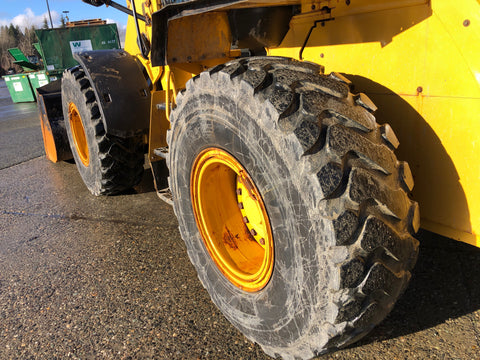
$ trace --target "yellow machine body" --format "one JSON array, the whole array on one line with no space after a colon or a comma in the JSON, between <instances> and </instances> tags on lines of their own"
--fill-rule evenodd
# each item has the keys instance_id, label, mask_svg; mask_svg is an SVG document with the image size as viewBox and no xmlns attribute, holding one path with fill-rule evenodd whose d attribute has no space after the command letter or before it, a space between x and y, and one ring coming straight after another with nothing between
<instances>
[{"instance_id":1,"label":"yellow machine body","mask_svg":"<svg viewBox=\"0 0 480 360\"><path fill-rule=\"evenodd\" d=\"M422 216L422 227L433 232L480 247L480 94L480 0L465 0L458 2L447 0L378 0L246 1L236 5L243 8L265 6L298 5L299 12L291 19L287 33L280 45L266 49L267 55L291 57L324 65L327 73L334 71L342 73L354 83L357 90L367 93L379 108L376 114L378 123L389 122L400 140L399 159L408 160L415 178L414 199L419 202ZM176 44L178 56L186 57L183 63L170 56L167 66L152 67L149 59L142 58L137 45L135 23L129 16L125 49L141 61L152 81L152 104L149 158L154 162L153 148L165 145L165 132L168 128L168 112L174 101L174 94L184 87L186 81L209 66L224 62L239 55L236 49L224 49L231 36L225 16L227 9L220 8L207 16L200 14L170 21L175 35L168 35L169 45ZM136 0L136 11L151 18L153 13L161 8L160 2ZM139 20L140 30L151 42L152 26ZM203 50L216 55L206 59L198 54ZM154 106L160 102L165 103L165 111L157 111ZM212 42L212 28L218 29L218 36ZM203 34L198 29L206 29Z\"/></svg>"}]
</instances>

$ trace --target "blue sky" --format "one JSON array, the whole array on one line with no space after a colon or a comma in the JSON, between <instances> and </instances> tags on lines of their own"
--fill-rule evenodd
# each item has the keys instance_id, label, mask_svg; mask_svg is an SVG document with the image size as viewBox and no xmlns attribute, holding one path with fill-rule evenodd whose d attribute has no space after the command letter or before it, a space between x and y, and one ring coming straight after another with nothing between
<instances>
[{"instance_id":1,"label":"blue sky","mask_svg":"<svg viewBox=\"0 0 480 360\"><path fill-rule=\"evenodd\" d=\"M60 17L63 11L69 11L68 16L70 21L98 18L108 20L108 22L116 22L120 33L125 29L127 21L127 15L111 7L107 8L105 6L99 7L94 7L85 3L80 0L48 0L53 21L54 27L59 25ZM12 23L21 27L29 26L33 25L38 27L42 26L44 16L49 22L46 0L2 0L0 8L0 25L8 25ZM116 0L119 4L126 5L126 0Z\"/></svg>"}]
</instances>

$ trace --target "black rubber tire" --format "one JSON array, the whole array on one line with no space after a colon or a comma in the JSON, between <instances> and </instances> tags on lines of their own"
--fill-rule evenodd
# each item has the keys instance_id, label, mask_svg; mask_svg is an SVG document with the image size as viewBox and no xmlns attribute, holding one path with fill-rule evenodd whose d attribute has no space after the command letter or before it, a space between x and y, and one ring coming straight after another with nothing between
<instances>
[{"instance_id":1,"label":"black rubber tire","mask_svg":"<svg viewBox=\"0 0 480 360\"><path fill-rule=\"evenodd\" d=\"M407 284L418 254L418 242L411 236L418 228L418 205L406 195L413 185L407 163L398 162L392 150L398 143L389 126L378 126L372 113L376 108L364 94L354 95L349 92L349 82L338 74L323 75L318 65L281 58L264 57L236 60L204 72L188 82L186 88L177 98L177 106L171 113L171 129L168 133L170 181L179 228L199 277L214 302L229 320L250 340L259 344L268 355L288 359L308 359L325 352L352 343L366 334L387 315ZM190 198L190 175L193 161L202 150L212 146L219 147L229 152L246 168L263 197L272 228L275 246L275 262L272 277L266 287L255 293L247 293L232 285L218 270L205 248L196 225Z\"/></svg>"},{"instance_id":2,"label":"black rubber tire","mask_svg":"<svg viewBox=\"0 0 480 360\"><path fill-rule=\"evenodd\" d=\"M83 181L91 193L97 196L117 194L134 186L140 182L144 171L143 167L144 161L144 143L141 135L128 138L120 138L106 133L99 109L99 103L88 79L80 65L70 69L65 70L62 80L62 105L68 138L74 159ZM68 109L71 102L75 104L81 117L84 129L90 157L88 166L84 165L80 159L72 135L72 131L69 120Z\"/></svg>"}]
</instances>

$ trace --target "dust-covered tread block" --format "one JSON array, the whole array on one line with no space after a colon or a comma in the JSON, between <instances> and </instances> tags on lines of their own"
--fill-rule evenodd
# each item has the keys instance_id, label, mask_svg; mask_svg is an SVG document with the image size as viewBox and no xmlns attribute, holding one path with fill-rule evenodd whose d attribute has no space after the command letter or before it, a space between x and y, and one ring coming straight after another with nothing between
<instances>
[{"instance_id":1,"label":"dust-covered tread block","mask_svg":"<svg viewBox=\"0 0 480 360\"><path fill-rule=\"evenodd\" d=\"M389 295L393 296L395 291L402 287L399 284L403 281L404 273L402 273L398 276L382 264L380 263L375 263L370 269L365 281L362 287L362 293L366 295L370 295L371 293L380 289L384 291Z\"/></svg>"},{"instance_id":2,"label":"dust-covered tread block","mask_svg":"<svg viewBox=\"0 0 480 360\"><path fill-rule=\"evenodd\" d=\"M343 245L350 245L356 240L354 237L355 230L357 229L358 223L358 217L353 211L347 210L337 218L333 222L336 238L336 244L340 246Z\"/></svg>"},{"instance_id":3,"label":"dust-covered tread block","mask_svg":"<svg viewBox=\"0 0 480 360\"><path fill-rule=\"evenodd\" d=\"M251 86L255 92L256 92L261 85L266 81L267 76L267 72L266 72L262 70L249 70L251 69L247 70L243 77L243 81L244 81L251 85Z\"/></svg>"},{"instance_id":4,"label":"dust-covered tread block","mask_svg":"<svg viewBox=\"0 0 480 360\"><path fill-rule=\"evenodd\" d=\"M394 216L398 218L405 218L408 213L410 205L410 200L405 196L405 192L398 188L392 188L384 182L382 181L382 177L375 174L364 169L355 168L350 174L349 196L354 202L361 203L369 199L375 200L378 204L384 208L386 214Z\"/></svg>"},{"instance_id":5,"label":"dust-covered tread block","mask_svg":"<svg viewBox=\"0 0 480 360\"><path fill-rule=\"evenodd\" d=\"M372 328L374 323L375 324L381 319L384 312L382 307L377 303L375 302L370 304L358 318L353 322L352 326L355 328L361 328L363 327L368 328L368 327Z\"/></svg>"},{"instance_id":6,"label":"dust-covered tread block","mask_svg":"<svg viewBox=\"0 0 480 360\"><path fill-rule=\"evenodd\" d=\"M340 268L341 288L352 288L358 286L362 280L364 275L365 267L365 262L361 257L357 257L343 264Z\"/></svg>"},{"instance_id":7,"label":"dust-covered tread block","mask_svg":"<svg viewBox=\"0 0 480 360\"><path fill-rule=\"evenodd\" d=\"M295 96L293 91L289 88L285 86L276 86L273 90L268 97L269 102L272 104L279 113L283 113L287 111L292 104L294 100Z\"/></svg>"},{"instance_id":8,"label":"dust-covered tread block","mask_svg":"<svg viewBox=\"0 0 480 360\"><path fill-rule=\"evenodd\" d=\"M381 135L385 142L393 149L397 149L400 144L400 143L396 135L393 130L389 124L385 124L380 127L381 131Z\"/></svg>"},{"instance_id":9,"label":"dust-covered tread block","mask_svg":"<svg viewBox=\"0 0 480 360\"><path fill-rule=\"evenodd\" d=\"M307 120L300 123L294 131L294 133L297 137L305 151L311 149L317 142L320 136L321 130L318 124L312 122Z\"/></svg>"},{"instance_id":10,"label":"dust-covered tread block","mask_svg":"<svg viewBox=\"0 0 480 360\"><path fill-rule=\"evenodd\" d=\"M317 175L325 198L328 198L334 191L336 189L340 186L342 180L343 174L343 170L341 165L337 163L331 162L321 168Z\"/></svg>"},{"instance_id":11,"label":"dust-covered tread block","mask_svg":"<svg viewBox=\"0 0 480 360\"><path fill-rule=\"evenodd\" d=\"M367 252L372 252L380 248L385 249L390 254L394 254L395 259L408 263L411 261L411 256L417 252L418 245L418 241L408 235L402 239L395 230L379 219L373 216L369 216L363 225L360 237L360 243L362 248ZM408 271L411 267L407 267Z\"/></svg>"},{"instance_id":12,"label":"dust-covered tread block","mask_svg":"<svg viewBox=\"0 0 480 360\"><path fill-rule=\"evenodd\" d=\"M406 162L400 162L399 170L400 172L401 179L401 183L406 191L410 192L413 190L414 184L413 176L410 169L409 164Z\"/></svg>"},{"instance_id":13,"label":"dust-covered tread block","mask_svg":"<svg viewBox=\"0 0 480 360\"><path fill-rule=\"evenodd\" d=\"M377 109L376 105L375 105L367 95L363 93L361 93L356 96L355 97L355 102L366 109L371 112L375 112Z\"/></svg>"},{"instance_id":14,"label":"dust-covered tread block","mask_svg":"<svg viewBox=\"0 0 480 360\"><path fill-rule=\"evenodd\" d=\"M359 297L345 304L339 309L338 314L336 318L336 322L340 322L339 323L353 320L361 313L366 301L364 297Z\"/></svg>"},{"instance_id":15,"label":"dust-covered tread block","mask_svg":"<svg viewBox=\"0 0 480 360\"><path fill-rule=\"evenodd\" d=\"M340 157L342 157L349 152L354 152L358 155L367 158L385 170L385 172L391 173L395 171L396 160L394 155L389 148L381 144L376 144L364 137L355 135L354 131L341 125L334 125L329 128L329 131L327 141L329 148L332 151Z\"/></svg>"},{"instance_id":16,"label":"dust-covered tread block","mask_svg":"<svg viewBox=\"0 0 480 360\"><path fill-rule=\"evenodd\" d=\"M351 81L341 74L337 72L333 72L329 74L329 77L343 83L348 86L349 90L351 90L353 85Z\"/></svg>"}]
</instances>

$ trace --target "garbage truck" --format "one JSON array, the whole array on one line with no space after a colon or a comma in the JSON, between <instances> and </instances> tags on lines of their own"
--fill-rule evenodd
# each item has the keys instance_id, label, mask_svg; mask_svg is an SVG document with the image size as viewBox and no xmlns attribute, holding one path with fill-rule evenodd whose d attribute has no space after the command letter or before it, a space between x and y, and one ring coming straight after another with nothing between
<instances>
[{"instance_id":1,"label":"garbage truck","mask_svg":"<svg viewBox=\"0 0 480 360\"><path fill-rule=\"evenodd\" d=\"M147 161L153 175L158 196L173 206L188 255L213 302L236 328L273 358L306 359L347 346L361 338L386 317L409 283L420 245L415 237L419 227L474 246L480 246L480 130L480 1L474 0L257 0L130 0L124 5L108 0L83 0L90 5L112 7L129 15L124 49L75 52L76 66L66 69L60 82L41 89L39 105L47 158L57 162L73 156L82 180L93 195L115 195L139 183Z\"/></svg>"}]
</instances>

